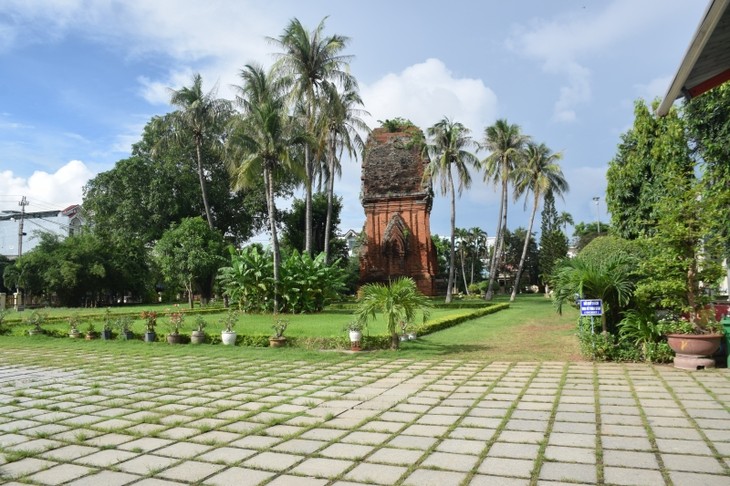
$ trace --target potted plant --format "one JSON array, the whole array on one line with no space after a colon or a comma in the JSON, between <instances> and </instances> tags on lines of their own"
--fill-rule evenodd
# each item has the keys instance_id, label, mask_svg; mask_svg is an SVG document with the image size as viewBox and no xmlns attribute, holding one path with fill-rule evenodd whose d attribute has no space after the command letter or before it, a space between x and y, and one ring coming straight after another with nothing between
<instances>
[{"instance_id":1,"label":"potted plant","mask_svg":"<svg viewBox=\"0 0 730 486\"><path fill-rule=\"evenodd\" d=\"M119 338L126 340L130 340L134 339L134 335L130 328L132 320L130 316L123 316L116 319L115 325L119 330Z\"/></svg>"},{"instance_id":2,"label":"potted plant","mask_svg":"<svg viewBox=\"0 0 730 486\"><path fill-rule=\"evenodd\" d=\"M667 343L675 353L674 362L674 367L682 369L695 370L715 367L715 361L712 356L720 347L724 334L723 326L714 319L714 315L707 312L700 312L696 319L692 321L675 316L667 316L659 320L659 327L661 331L667 338Z\"/></svg>"},{"instance_id":3,"label":"potted plant","mask_svg":"<svg viewBox=\"0 0 730 486\"><path fill-rule=\"evenodd\" d=\"M277 317L272 327L274 333L269 339L270 347L282 347L286 344L287 338L283 335L288 326L288 321Z\"/></svg>"},{"instance_id":4,"label":"potted plant","mask_svg":"<svg viewBox=\"0 0 730 486\"><path fill-rule=\"evenodd\" d=\"M101 335L103 340L111 340L113 336L112 333L112 322L113 324L110 308L107 307L105 312L102 331Z\"/></svg>"},{"instance_id":5,"label":"potted plant","mask_svg":"<svg viewBox=\"0 0 730 486\"><path fill-rule=\"evenodd\" d=\"M221 339L224 345L235 345L237 335L233 328L234 328L238 318L238 312L234 310L229 310L226 315L222 322L224 326L221 335Z\"/></svg>"},{"instance_id":6,"label":"potted plant","mask_svg":"<svg viewBox=\"0 0 730 486\"><path fill-rule=\"evenodd\" d=\"M96 330L94 325L91 321L89 323L86 330L85 337L86 340L92 340L96 338L97 336Z\"/></svg>"},{"instance_id":7,"label":"potted plant","mask_svg":"<svg viewBox=\"0 0 730 486\"><path fill-rule=\"evenodd\" d=\"M365 323L357 321L351 321L346 325L345 329L349 334L351 345L351 350L355 351L359 351L361 347L363 331L366 326Z\"/></svg>"},{"instance_id":8,"label":"potted plant","mask_svg":"<svg viewBox=\"0 0 730 486\"><path fill-rule=\"evenodd\" d=\"M34 310L25 322L32 326L28 331L28 335L40 335L45 334L45 330L40 326L46 321L47 315L36 310Z\"/></svg>"},{"instance_id":9,"label":"potted plant","mask_svg":"<svg viewBox=\"0 0 730 486\"><path fill-rule=\"evenodd\" d=\"M195 320L196 329L192 331L191 336L191 344L201 344L205 342L206 334L205 336L204 328L206 327L207 323L202 316L198 315Z\"/></svg>"},{"instance_id":10,"label":"potted plant","mask_svg":"<svg viewBox=\"0 0 730 486\"><path fill-rule=\"evenodd\" d=\"M70 338L77 339L81 337L81 333L78 329L80 322L79 316L77 314L73 314L68 318L69 328L69 334L68 334Z\"/></svg>"},{"instance_id":11,"label":"potted plant","mask_svg":"<svg viewBox=\"0 0 730 486\"><path fill-rule=\"evenodd\" d=\"M176 304L176 309L173 311L168 313L168 317L170 324L170 328L171 332L167 336L167 342L170 344L180 344L182 341L182 337L180 331L182 325L184 321L184 314Z\"/></svg>"},{"instance_id":12,"label":"potted plant","mask_svg":"<svg viewBox=\"0 0 730 486\"><path fill-rule=\"evenodd\" d=\"M153 311L143 311L141 316L146 322L146 330L144 338L144 342L154 342L156 339L156 334L155 329L157 322L157 312Z\"/></svg>"}]
</instances>

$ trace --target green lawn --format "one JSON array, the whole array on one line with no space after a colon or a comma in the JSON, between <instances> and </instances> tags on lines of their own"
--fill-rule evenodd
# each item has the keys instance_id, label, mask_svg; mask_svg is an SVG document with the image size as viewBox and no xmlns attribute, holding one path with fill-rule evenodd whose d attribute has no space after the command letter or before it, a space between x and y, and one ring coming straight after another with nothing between
<instances>
[{"instance_id":1,"label":"green lawn","mask_svg":"<svg viewBox=\"0 0 730 486\"><path fill-rule=\"evenodd\" d=\"M348 357L365 360L373 356L416 359L439 358L492 361L574 361L581 360L575 330L577 311L570 309L562 316L556 314L549 300L539 295L521 296L506 310L469 321L448 329L402 344L400 352L374 351ZM294 349L280 349L230 348L222 346L171 346L161 343L150 345L140 342L115 341L111 342L95 341L89 342L66 339L2 336L0 340L0 348L21 346L30 348L57 347L72 347L94 353L103 351L149 355L163 353L202 356L254 355L263 359L281 358L288 359L335 359L342 353L329 351L325 352ZM353 317L349 311L332 311L313 315L295 315L285 316L291 321L286 334L290 336L344 336L342 328ZM267 335L271 333L271 315L243 315L236 329L240 334ZM220 331L222 312L204 316L210 324L205 330L212 335ZM449 314L470 312L465 309L448 309L438 308L432 310L432 319ZM385 323L378 319L369 326L369 333L375 335L385 333ZM158 332L167 333L166 319L161 317ZM143 321L139 318L134 325L135 332L142 333ZM60 323L46 326L65 330L67 325ZM29 327L21 325L15 329L20 334ZM494 302L505 302L507 298L499 296ZM192 324L193 318L189 316L186 324Z\"/></svg>"}]
</instances>

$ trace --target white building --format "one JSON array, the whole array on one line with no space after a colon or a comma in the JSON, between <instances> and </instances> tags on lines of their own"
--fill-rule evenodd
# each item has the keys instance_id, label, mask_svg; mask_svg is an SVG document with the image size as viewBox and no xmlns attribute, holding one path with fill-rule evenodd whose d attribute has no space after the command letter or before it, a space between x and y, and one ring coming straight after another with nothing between
<instances>
[{"instance_id":1,"label":"white building","mask_svg":"<svg viewBox=\"0 0 730 486\"><path fill-rule=\"evenodd\" d=\"M27 212L23 215L22 253L24 254L35 248L40 241L40 233L50 233L58 235L63 238L72 235L80 229L84 222L80 212L81 207L76 204L62 210ZM21 211L1 211L0 216L0 254L14 260L18 256L18 247L21 215Z\"/></svg>"}]
</instances>

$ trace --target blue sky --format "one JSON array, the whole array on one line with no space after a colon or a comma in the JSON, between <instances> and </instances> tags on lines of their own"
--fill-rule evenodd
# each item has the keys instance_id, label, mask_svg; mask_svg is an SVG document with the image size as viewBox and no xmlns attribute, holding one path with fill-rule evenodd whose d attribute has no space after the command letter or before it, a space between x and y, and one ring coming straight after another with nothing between
<instances>
[{"instance_id":1,"label":"blue sky","mask_svg":"<svg viewBox=\"0 0 730 486\"><path fill-rule=\"evenodd\" d=\"M78 0L4 0L0 20L0 209L17 209L21 194L31 202L28 211L58 208L81 202L81 187L90 178L126 156L151 116L170 111L168 89L189 85L192 73L201 72L206 91L217 84L220 97L231 97L238 71L248 62L271 65L274 48L264 38L277 36L294 16L312 29L327 15L326 32L350 36L351 68L360 85L371 128L380 120L401 116L425 129L445 116L465 124L480 141L485 127L501 117L520 125L525 133L565 155L561 164L572 188L557 209L570 212L576 221L595 221L597 213L593 197L598 196L601 221L608 221L604 200L606 169L624 132L631 126L634 99L662 97L706 8L706 1L666 0L543 0L500 2L450 1L388 2L302 1ZM481 227L491 235L496 229L498 194L475 173L473 186L457 202L457 227ZM340 230L361 229L365 217L358 200L360 165L346 162L335 190L346 197ZM448 234L448 202L438 197L431 216L432 232ZM528 214L520 201L510 208L509 227L527 224Z\"/></svg>"}]
</instances>

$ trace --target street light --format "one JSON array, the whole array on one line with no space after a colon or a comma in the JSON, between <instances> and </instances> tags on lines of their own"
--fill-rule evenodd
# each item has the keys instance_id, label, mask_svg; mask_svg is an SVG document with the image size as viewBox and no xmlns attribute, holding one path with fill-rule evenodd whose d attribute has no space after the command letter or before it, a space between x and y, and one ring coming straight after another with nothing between
<instances>
[{"instance_id":1,"label":"street light","mask_svg":"<svg viewBox=\"0 0 730 486\"><path fill-rule=\"evenodd\" d=\"M601 233L600 226L600 217L599 202L600 198L598 197L594 197L592 198L596 205L597 217L597 233L599 234Z\"/></svg>"}]
</instances>

